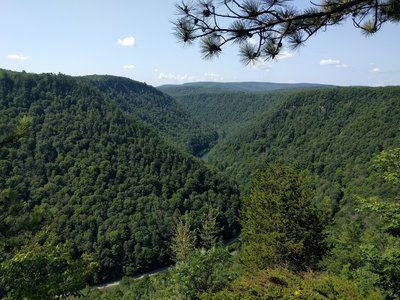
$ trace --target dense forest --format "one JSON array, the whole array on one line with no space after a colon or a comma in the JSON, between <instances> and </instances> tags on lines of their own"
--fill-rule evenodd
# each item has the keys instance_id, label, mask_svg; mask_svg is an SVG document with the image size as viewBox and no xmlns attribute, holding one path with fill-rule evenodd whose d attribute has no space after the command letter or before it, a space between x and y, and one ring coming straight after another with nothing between
<instances>
[{"instance_id":1,"label":"dense forest","mask_svg":"<svg viewBox=\"0 0 400 300\"><path fill-rule=\"evenodd\" d=\"M75 256L85 253L93 254L99 266L93 281L103 281L155 268L169 263L168 242L172 232L175 219L184 214L188 214L195 224L200 224L207 207L211 206L219 211L218 220L226 238L232 236L238 228L236 218L239 207L239 190L230 180L205 166L203 162L182 150L181 141L174 145L173 139L168 141L160 137L154 128L147 125L128 111L134 109L127 107L124 112L116 103L118 99L110 100L110 94L121 92L110 89L105 94L90 79L48 74L39 75L1 71L0 78L0 101L1 120L0 125L3 141L22 116L32 117L32 125L28 134L11 145L3 145L0 150L0 192L2 200L12 198L14 206L4 207L1 212L4 223L10 225L1 260L10 258L20 245L24 244L22 224L34 216L41 219L33 231L47 230L58 236L59 240L72 242ZM141 85L138 94L146 93L142 100L148 107L165 104L178 107L169 97L161 97L159 92ZM148 109L153 123L163 123ZM125 79L121 79L121 85L127 84ZM167 122L165 126L174 126Z\"/></svg>"},{"instance_id":2,"label":"dense forest","mask_svg":"<svg viewBox=\"0 0 400 300\"><path fill-rule=\"evenodd\" d=\"M373 156L381 151L395 147L399 144L400 138L397 121L400 115L399 95L400 91L399 87L388 87L386 88L333 88L299 92L286 95L277 103L246 124L236 130L212 149L209 156L210 162L234 176L238 181L244 184L251 173L263 163L279 161L297 165L302 169L307 169L318 178L318 190L324 196L329 196L335 208L345 195L348 187L352 186L349 196L354 192L354 188L359 188L358 192L366 191L364 187L373 185L374 190L383 183L374 181L368 182L371 171L368 166Z\"/></svg>"},{"instance_id":3,"label":"dense forest","mask_svg":"<svg viewBox=\"0 0 400 300\"><path fill-rule=\"evenodd\" d=\"M163 87L159 90L129 79L110 76L69 77L64 75L19 73L2 70L0 74L0 230L1 262L0 295L11 298L52 299L70 295L73 288L86 299L398 299L400 287L400 219L398 198L400 184L399 145L400 88L339 87L267 85L208 86L200 84ZM33 265L55 279L46 298L41 290L36 291L28 279L37 278L36 285L41 287L43 274L30 272ZM123 277L121 284L109 290L82 289L85 283L103 282ZM169 269L159 274L130 280L129 276L172 264ZM195 156L211 148L206 164ZM84 275L75 286L71 272ZM240 233L240 238L225 246L224 241ZM60 278L55 275L60 268L65 270ZM253 86L257 93L248 92Z\"/></svg>"},{"instance_id":4,"label":"dense forest","mask_svg":"<svg viewBox=\"0 0 400 300\"><path fill-rule=\"evenodd\" d=\"M266 110L275 103L281 101L284 96L293 93L303 90L324 88L322 85L291 84L255 83L235 83L217 84L198 83L196 84L172 85L159 87L160 90L171 96L180 104L206 124L212 127L219 132L219 138L224 137L236 127L240 126L253 119ZM256 90L251 92L252 89Z\"/></svg>"},{"instance_id":5,"label":"dense forest","mask_svg":"<svg viewBox=\"0 0 400 300\"><path fill-rule=\"evenodd\" d=\"M209 148L210 144L217 139L217 133L202 123L195 120L194 116L185 110L174 100L158 90L143 83L120 77L108 76L88 76L87 78L103 92L107 94L110 101L115 102L121 109L134 115L147 124L154 126L157 132L176 143L180 144L185 150L194 154L198 154Z\"/></svg>"}]
</instances>

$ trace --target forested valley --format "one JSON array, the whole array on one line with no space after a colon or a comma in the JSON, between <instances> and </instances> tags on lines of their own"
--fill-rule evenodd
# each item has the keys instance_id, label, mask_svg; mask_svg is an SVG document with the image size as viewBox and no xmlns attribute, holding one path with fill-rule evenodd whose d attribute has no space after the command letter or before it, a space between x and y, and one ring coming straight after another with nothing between
<instances>
[{"instance_id":1,"label":"forested valley","mask_svg":"<svg viewBox=\"0 0 400 300\"><path fill-rule=\"evenodd\" d=\"M51 299L63 297L90 299L398 299L400 295L400 209L398 202L400 178L399 149L400 87L339 87L312 85L260 85L240 83L214 86L203 84L154 88L126 78L107 76L72 77L60 74L30 74L0 70L0 77L0 241L1 253L0 296L10 299ZM101 290L87 286L122 279L118 286ZM131 277L164 266L172 266L161 273L137 279ZM209 154L206 163L198 157L205 153Z\"/></svg>"}]
</instances>

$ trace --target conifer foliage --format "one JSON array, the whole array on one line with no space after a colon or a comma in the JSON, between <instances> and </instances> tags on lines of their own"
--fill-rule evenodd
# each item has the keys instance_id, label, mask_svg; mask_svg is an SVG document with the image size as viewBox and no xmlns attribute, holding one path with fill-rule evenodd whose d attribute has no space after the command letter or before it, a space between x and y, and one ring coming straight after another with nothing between
<instances>
[{"instance_id":1,"label":"conifer foliage","mask_svg":"<svg viewBox=\"0 0 400 300\"><path fill-rule=\"evenodd\" d=\"M300 10L293 1L281 0L246 0L242 1L232 0L215 1L211 0L184 1L176 5L179 17L174 21L176 37L184 43L190 43L199 40L202 53L204 58L218 56L227 44L232 43L239 45L239 52L243 63L248 64L259 59L275 59L284 48L296 48L302 45L312 36L319 32L348 19L366 35L372 34L378 31L385 22L398 22L400 18L400 5L398 0L353 0L349 1L335 0L323 0L316 2L311 1L305 9Z\"/></svg>"},{"instance_id":2,"label":"conifer foliage","mask_svg":"<svg viewBox=\"0 0 400 300\"><path fill-rule=\"evenodd\" d=\"M306 183L305 174L287 166L275 165L266 167L268 168L255 174L250 194L244 201L244 210L242 218L242 236L244 245L243 254L243 261L245 265L252 268L256 267L265 268L285 265L294 270L304 270L310 267L314 267L324 254L326 249L324 230L326 219L312 204L313 193Z\"/></svg>"}]
</instances>

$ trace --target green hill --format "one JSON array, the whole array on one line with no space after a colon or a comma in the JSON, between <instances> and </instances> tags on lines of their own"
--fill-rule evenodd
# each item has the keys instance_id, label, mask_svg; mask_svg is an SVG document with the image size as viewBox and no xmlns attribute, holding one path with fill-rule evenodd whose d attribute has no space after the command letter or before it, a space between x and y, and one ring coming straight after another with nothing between
<instances>
[{"instance_id":1,"label":"green hill","mask_svg":"<svg viewBox=\"0 0 400 300\"><path fill-rule=\"evenodd\" d=\"M163 87L160 88L163 92L171 96L180 104L204 123L214 128L223 136L232 131L232 129L248 121L252 120L265 111L275 103L281 101L284 96L293 93L306 89L318 89L326 87L321 85L296 85L282 84L256 83L262 86L267 86L272 85L276 87L287 88L282 90L272 89L261 92L250 92L251 84L246 82L248 89L236 90L229 88L229 83L215 83L220 88L211 88L210 85L199 83L198 84ZM261 91L261 89L253 89L256 91Z\"/></svg>"},{"instance_id":2,"label":"green hill","mask_svg":"<svg viewBox=\"0 0 400 300\"><path fill-rule=\"evenodd\" d=\"M169 262L168 246L175 218L185 213L189 214L195 226L200 224L209 203L220 211L218 222L224 229L225 237L232 236L237 228L236 218L239 207L239 192L236 186L219 174L206 168L202 161L180 150L160 136L153 128L126 111L135 109L131 102L123 111L112 95L120 93L109 86L107 92L102 92L92 78L76 78L63 75L18 73L0 70L0 142L22 116L27 115L34 119L30 134L11 146L1 146L0 151L0 199L12 194L19 208L12 220L14 237L19 238L21 233L18 226L37 213L44 219L39 229L54 231L62 240L70 240L74 244L76 253L93 253L100 265L97 277L98 282L155 268ZM158 91L151 95L152 88L141 87L145 90L144 102L151 98L165 100ZM106 81L110 78L96 78L99 82ZM7 218L8 211L0 211ZM122 92L121 101L126 99ZM118 87L119 79L114 80ZM136 100L140 99L139 91Z\"/></svg>"},{"instance_id":3,"label":"green hill","mask_svg":"<svg viewBox=\"0 0 400 300\"><path fill-rule=\"evenodd\" d=\"M380 151L398 146L400 142L400 133L398 127L398 122L400 115L400 87L388 87L384 88L334 88L305 91L287 94L256 118L234 132L214 147L209 154L209 161L244 184L253 171L267 162L281 161L296 164L302 168L308 169L321 180L317 186L320 196L329 196L335 207L340 202L349 185L363 193L363 188L371 172L368 166L372 157ZM369 181L369 190L375 184ZM374 188L381 189L377 182ZM347 195L352 196L350 191Z\"/></svg>"},{"instance_id":4,"label":"green hill","mask_svg":"<svg viewBox=\"0 0 400 300\"><path fill-rule=\"evenodd\" d=\"M161 90L166 92L180 90L180 91L205 90L209 89L218 90L234 91L253 92L263 92L277 90L300 89L309 88L326 87L329 85L306 83L283 83L261 82L193 82L191 83L186 83L179 85L164 85L157 87Z\"/></svg>"},{"instance_id":5,"label":"green hill","mask_svg":"<svg viewBox=\"0 0 400 300\"><path fill-rule=\"evenodd\" d=\"M195 155L209 148L210 143L214 142L218 138L217 133L195 119L190 113L170 97L156 89L143 83L121 77L109 76L90 76L85 77L108 96L109 100L117 104L121 109L134 115L147 124L152 126L162 135L176 143L185 150L189 151Z\"/></svg>"}]
</instances>

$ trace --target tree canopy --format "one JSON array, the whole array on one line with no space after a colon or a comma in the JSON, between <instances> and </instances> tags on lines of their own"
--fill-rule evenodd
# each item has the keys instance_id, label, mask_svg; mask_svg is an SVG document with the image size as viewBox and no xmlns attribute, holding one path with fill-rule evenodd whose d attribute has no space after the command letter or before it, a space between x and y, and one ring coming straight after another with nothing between
<instances>
[{"instance_id":1,"label":"tree canopy","mask_svg":"<svg viewBox=\"0 0 400 300\"><path fill-rule=\"evenodd\" d=\"M167 242L172 234L173 220L183 214L189 214L194 228L199 227L210 203L221 212L218 219L225 238L233 235L238 226L236 217L240 204L238 188L230 180L205 166L203 162L185 152L183 139L177 138L175 143L169 139L169 129L161 136L158 128L170 128L181 121L179 116L187 114L171 99L152 88L127 80L99 78L99 82L115 84L115 89L110 86L105 93L88 78L76 78L63 75L18 73L0 70L0 132L18 132L18 120L32 119L30 133L9 144L0 145L0 263L12 259L11 248L20 249L27 226L34 234L46 225L59 237L60 242L70 241L73 247L72 257L76 258L84 253L93 254L99 266L94 276L94 281L109 280L122 276L153 269L170 262ZM130 90L131 102L117 87L126 85L139 88ZM146 123L129 110L134 110L132 102L136 102L142 117L153 121ZM195 127L188 116L181 127ZM37 218L41 219L40 226L29 225ZM163 107L172 107L164 110L171 116L162 115ZM146 117L144 107L149 112Z\"/></svg>"},{"instance_id":2,"label":"tree canopy","mask_svg":"<svg viewBox=\"0 0 400 300\"><path fill-rule=\"evenodd\" d=\"M314 267L324 254L326 250L324 228L327 224L328 219L312 205L313 191L307 186L305 174L290 167L279 165L270 165L266 169L254 174L250 195L244 199L244 206L242 218L242 236L244 244L242 259L246 266L252 268L260 267L264 268L283 265L295 270L303 270Z\"/></svg>"},{"instance_id":3,"label":"tree canopy","mask_svg":"<svg viewBox=\"0 0 400 300\"><path fill-rule=\"evenodd\" d=\"M267 60L276 58L284 47L295 49L302 45L312 36L318 32L331 26L340 24L345 20L350 19L356 28L360 29L366 35L376 33L385 22L400 22L400 3L396 0L323 0L318 3L310 1L310 5L303 9L296 8L291 1L283 0L246 0L242 1L230 0L217 1L209 0L182 0L182 2L176 5L178 16L174 23L176 37L185 43L191 43L196 40L200 40L201 51L205 59L220 55L223 47L230 43L238 45L242 62L248 64L259 59Z\"/></svg>"}]
</instances>

